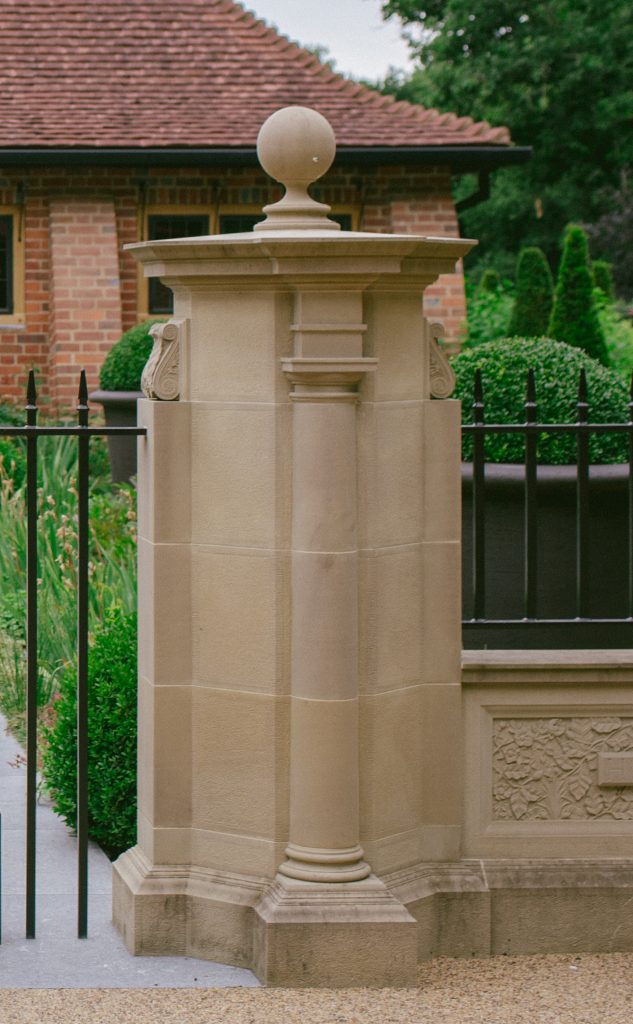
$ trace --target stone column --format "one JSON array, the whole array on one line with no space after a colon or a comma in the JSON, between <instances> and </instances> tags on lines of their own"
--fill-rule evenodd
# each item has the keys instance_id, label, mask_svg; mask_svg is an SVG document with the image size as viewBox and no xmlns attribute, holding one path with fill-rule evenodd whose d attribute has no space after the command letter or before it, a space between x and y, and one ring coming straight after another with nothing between
<instances>
[{"instance_id":1,"label":"stone column","mask_svg":"<svg viewBox=\"0 0 633 1024\"><path fill-rule=\"evenodd\" d=\"M290 842L280 872L288 877L312 881L356 881L370 875L359 842L358 657L358 566L357 533L356 385L364 373L375 368L375 361L354 356L347 358L296 358L283 361L283 369L293 386L293 455L291 693Z\"/></svg>"}]
</instances>

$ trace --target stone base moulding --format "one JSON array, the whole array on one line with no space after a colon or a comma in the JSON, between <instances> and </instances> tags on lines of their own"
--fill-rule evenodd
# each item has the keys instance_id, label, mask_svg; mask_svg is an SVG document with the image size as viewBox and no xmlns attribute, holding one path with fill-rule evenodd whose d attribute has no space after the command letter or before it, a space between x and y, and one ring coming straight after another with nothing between
<instances>
[{"instance_id":1,"label":"stone base moulding","mask_svg":"<svg viewBox=\"0 0 633 1024\"><path fill-rule=\"evenodd\" d=\"M416 963L435 956L470 957L548 953L621 952L633 950L633 859L493 859L419 864L379 879L373 876L361 882L329 885L302 882L279 875L274 881L186 867L153 867L137 847L120 857L114 869L113 918L131 952L137 955L186 955L251 968L266 985L299 987L406 986L415 984Z\"/></svg>"},{"instance_id":2,"label":"stone base moulding","mask_svg":"<svg viewBox=\"0 0 633 1024\"><path fill-rule=\"evenodd\" d=\"M602 860L553 859L543 860L468 860L452 863L425 864L393 874L383 879L389 890L416 919L418 926L418 959L422 960L437 956L466 957L552 953L624 952L633 950L633 916L630 911L633 898L633 859L606 858Z\"/></svg>"},{"instance_id":3,"label":"stone base moulding","mask_svg":"<svg viewBox=\"0 0 633 1024\"><path fill-rule=\"evenodd\" d=\"M137 846L120 857L114 866L113 919L131 953L139 955L193 956L252 969L265 984L273 986L377 987L414 985L417 959L417 926L415 920L393 894L375 876L356 883L323 884L297 881L280 875L274 881L171 865L160 868L152 865Z\"/></svg>"}]
</instances>

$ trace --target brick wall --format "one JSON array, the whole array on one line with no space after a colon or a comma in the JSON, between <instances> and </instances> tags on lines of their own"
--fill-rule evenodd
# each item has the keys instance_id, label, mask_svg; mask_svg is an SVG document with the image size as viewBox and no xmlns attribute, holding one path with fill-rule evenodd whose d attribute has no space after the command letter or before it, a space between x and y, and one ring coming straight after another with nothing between
<instances>
[{"instance_id":1,"label":"brick wall","mask_svg":"<svg viewBox=\"0 0 633 1024\"><path fill-rule=\"evenodd\" d=\"M84 368L91 386L96 384L100 368L107 353L122 333L122 325L117 228L113 201L94 199L52 199L49 208L49 234L51 259L48 388L53 403L59 406L70 406L77 397L78 369Z\"/></svg>"},{"instance_id":2,"label":"brick wall","mask_svg":"<svg viewBox=\"0 0 633 1024\"><path fill-rule=\"evenodd\" d=\"M19 331L3 326L0 330L0 394L23 402L26 375L31 365L37 368L40 393L46 402L66 408L74 406L78 368L87 368L90 389L97 386L98 370L105 353L119 333L138 322L137 267L132 257L122 252L123 244L139 240L139 203L143 194L146 205L204 205L215 209L230 205L254 205L259 207L280 197L281 189L255 168L158 170L158 168L79 168L0 171L0 205L15 205L18 182L25 183L24 231L26 284L25 295L26 322ZM361 213L361 230L457 236L459 232L451 194L449 169L388 167L333 169L312 191L317 199L331 204L355 206ZM465 312L462 272L442 277L428 292L427 314L446 323L448 341L456 341Z\"/></svg>"}]
</instances>

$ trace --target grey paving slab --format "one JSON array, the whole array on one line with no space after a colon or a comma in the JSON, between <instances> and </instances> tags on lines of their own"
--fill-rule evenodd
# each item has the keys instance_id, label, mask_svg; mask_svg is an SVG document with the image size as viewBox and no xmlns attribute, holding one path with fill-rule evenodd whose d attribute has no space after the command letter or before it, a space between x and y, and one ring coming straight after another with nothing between
<instances>
[{"instance_id":1,"label":"grey paving slab","mask_svg":"<svg viewBox=\"0 0 633 1024\"><path fill-rule=\"evenodd\" d=\"M111 889L112 867L104 853L92 843L89 850L89 938L82 940L76 938L77 899L76 894L76 840L45 799L40 799L37 810L37 871L36 940L26 940L24 936L25 898L25 812L26 782L24 765L15 764L20 748L12 737L6 735L4 720L0 719L0 812L2 816L2 943L0 947L0 985L1 989L22 988L174 988L257 987L259 983L251 971L191 958L132 957L111 923Z\"/></svg>"}]
</instances>

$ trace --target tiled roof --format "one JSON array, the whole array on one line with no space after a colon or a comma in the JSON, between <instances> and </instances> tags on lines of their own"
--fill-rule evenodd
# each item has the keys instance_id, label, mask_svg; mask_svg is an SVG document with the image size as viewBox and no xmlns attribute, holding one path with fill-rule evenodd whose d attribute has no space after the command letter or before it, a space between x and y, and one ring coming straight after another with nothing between
<instances>
[{"instance_id":1,"label":"tiled roof","mask_svg":"<svg viewBox=\"0 0 633 1024\"><path fill-rule=\"evenodd\" d=\"M313 106L331 120L340 147L372 147L506 145L511 141L507 129L401 102L346 80L232 0L2 0L0 11L0 147L179 147L253 147L260 125L270 113L286 104Z\"/></svg>"}]
</instances>

